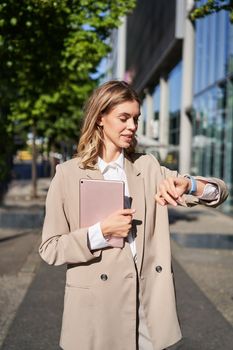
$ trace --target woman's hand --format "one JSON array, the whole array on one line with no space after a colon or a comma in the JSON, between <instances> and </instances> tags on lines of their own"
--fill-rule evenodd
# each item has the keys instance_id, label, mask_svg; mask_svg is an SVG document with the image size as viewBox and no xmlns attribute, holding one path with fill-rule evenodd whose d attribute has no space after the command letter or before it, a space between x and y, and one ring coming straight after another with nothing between
<instances>
[{"instance_id":1,"label":"woman's hand","mask_svg":"<svg viewBox=\"0 0 233 350\"><path fill-rule=\"evenodd\" d=\"M107 236L109 235L117 237L127 237L132 226L132 221L133 215L136 211L133 209L122 209L124 210L119 210L110 215L104 220L100 222L100 226L102 231L103 236Z\"/></svg>"},{"instance_id":2,"label":"woman's hand","mask_svg":"<svg viewBox=\"0 0 233 350\"><path fill-rule=\"evenodd\" d=\"M185 193L187 193L190 187L190 181L188 178L182 177L168 177L168 178L164 180L159 184L158 189L158 190L155 196L155 200L161 205L172 204L170 205L177 206L178 202L182 202L182 200L181 196Z\"/></svg>"}]
</instances>

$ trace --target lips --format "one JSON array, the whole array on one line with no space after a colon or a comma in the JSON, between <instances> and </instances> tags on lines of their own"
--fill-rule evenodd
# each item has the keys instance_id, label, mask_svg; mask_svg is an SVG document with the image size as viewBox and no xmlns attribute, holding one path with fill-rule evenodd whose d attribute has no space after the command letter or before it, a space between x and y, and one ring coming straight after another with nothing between
<instances>
[{"instance_id":1,"label":"lips","mask_svg":"<svg viewBox=\"0 0 233 350\"><path fill-rule=\"evenodd\" d=\"M133 141L132 140L133 136L129 135L131 136L123 135L122 134L123 140L123 141L129 144Z\"/></svg>"},{"instance_id":2,"label":"lips","mask_svg":"<svg viewBox=\"0 0 233 350\"><path fill-rule=\"evenodd\" d=\"M133 135L121 135L126 138L131 139L133 138Z\"/></svg>"}]
</instances>

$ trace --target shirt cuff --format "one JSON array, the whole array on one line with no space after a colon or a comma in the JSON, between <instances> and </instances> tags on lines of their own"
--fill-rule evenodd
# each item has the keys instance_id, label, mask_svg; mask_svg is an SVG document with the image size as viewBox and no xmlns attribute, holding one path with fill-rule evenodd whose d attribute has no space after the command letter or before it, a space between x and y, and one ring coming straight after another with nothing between
<instances>
[{"instance_id":1,"label":"shirt cuff","mask_svg":"<svg viewBox=\"0 0 233 350\"><path fill-rule=\"evenodd\" d=\"M198 196L199 199L204 200L210 201L218 199L219 191L217 186L213 184L207 183L204 188L203 192L201 196Z\"/></svg>"},{"instance_id":2,"label":"shirt cuff","mask_svg":"<svg viewBox=\"0 0 233 350\"><path fill-rule=\"evenodd\" d=\"M101 230L100 223L100 222L88 228L88 234L90 249L93 250L105 248L110 246L109 245L107 241L104 237Z\"/></svg>"}]
</instances>

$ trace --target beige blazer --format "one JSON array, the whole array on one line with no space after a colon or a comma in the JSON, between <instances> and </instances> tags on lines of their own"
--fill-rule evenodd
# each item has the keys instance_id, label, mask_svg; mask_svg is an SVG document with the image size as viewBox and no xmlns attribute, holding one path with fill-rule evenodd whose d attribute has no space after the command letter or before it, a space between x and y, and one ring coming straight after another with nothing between
<instances>
[{"instance_id":1,"label":"beige blazer","mask_svg":"<svg viewBox=\"0 0 233 350\"><path fill-rule=\"evenodd\" d=\"M125 167L132 203L132 208L136 209L133 224L136 230L137 268L136 270L129 245L126 241L124 248L107 248L94 251L89 250L87 242L87 228L79 229L79 178L90 178L99 179L103 178L99 170L85 170L80 166L78 158L73 159L57 166L57 171L49 189L46 204L46 211L41 244L39 250L41 256L48 264L55 265L67 264L67 268L63 318L60 343L61 347L66 350L136 350L137 286L137 270L139 276L139 285L148 328L155 350L161 350L178 341L182 337L177 317L172 273L168 213L167 208L156 204L154 198L158 183L167 176L180 176L176 173L160 166L156 159L150 155L135 155L133 160L125 159ZM207 181L218 185L219 191L219 199L208 203L202 203L197 197L184 195L185 206L200 204L216 206L225 200L227 196L227 190L223 181L211 178Z\"/></svg>"}]
</instances>

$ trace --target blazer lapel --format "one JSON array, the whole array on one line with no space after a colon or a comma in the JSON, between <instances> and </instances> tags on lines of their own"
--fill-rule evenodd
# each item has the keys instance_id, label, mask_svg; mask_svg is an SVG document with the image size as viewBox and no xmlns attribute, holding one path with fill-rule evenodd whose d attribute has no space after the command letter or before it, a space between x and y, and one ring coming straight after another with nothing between
<instances>
[{"instance_id":1,"label":"blazer lapel","mask_svg":"<svg viewBox=\"0 0 233 350\"><path fill-rule=\"evenodd\" d=\"M104 179L103 175L102 174L99 169L97 163L93 169L85 169L82 165L80 159L81 158L78 158L77 163L78 167L83 171L83 177L89 178L92 179Z\"/></svg>"},{"instance_id":2,"label":"blazer lapel","mask_svg":"<svg viewBox=\"0 0 233 350\"><path fill-rule=\"evenodd\" d=\"M86 176L87 178L96 179L98 180L99 178L99 180L104 179L104 178L98 167L97 168L97 165L95 169L85 169Z\"/></svg>"},{"instance_id":3,"label":"blazer lapel","mask_svg":"<svg viewBox=\"0 0 233 350\"><path fill-rule=\"evenodd\" d=\"M138 272L140 273L143 258L144 246L144 229L145 207L145 202L144 183L143 178L140 173L129 159L125 158L125 168L130 196L132 200L131 208L135 209L136 213L134 214L133 225L134 232L136 232L136 240L137 262Z\"/></svg>"}]
</instances>

